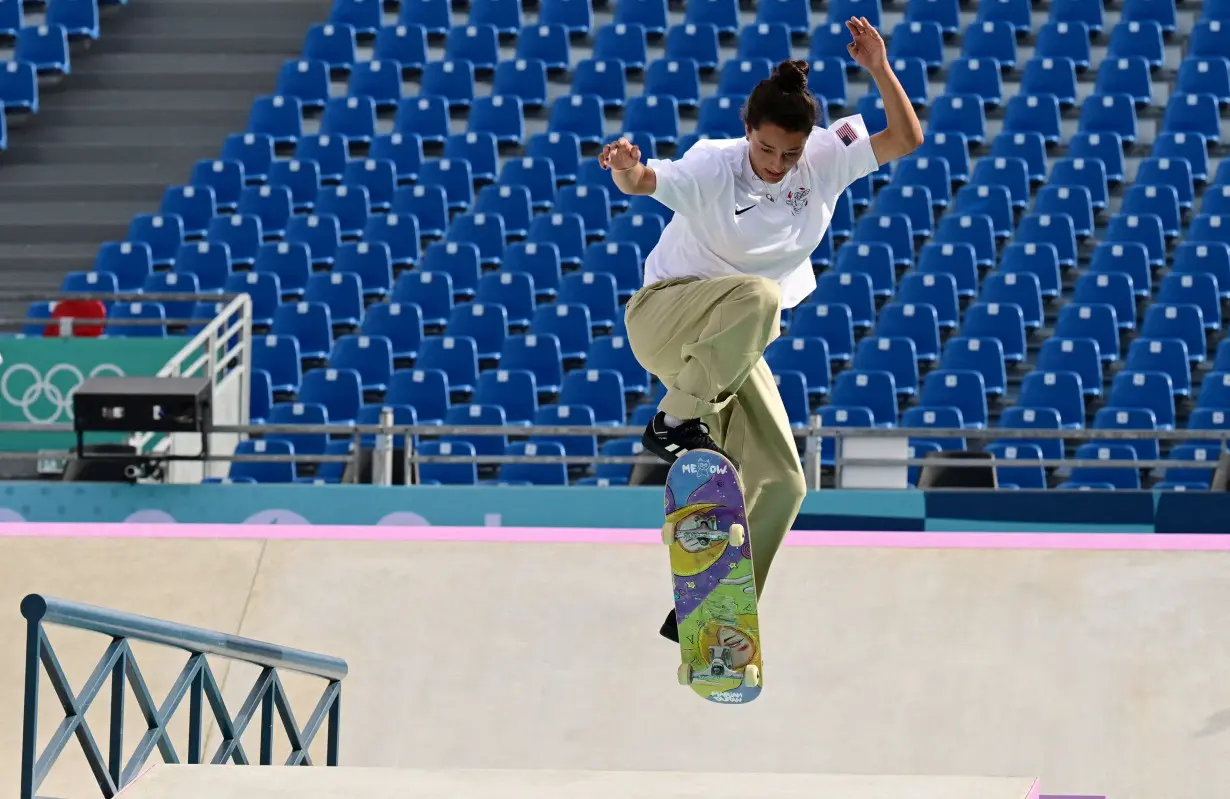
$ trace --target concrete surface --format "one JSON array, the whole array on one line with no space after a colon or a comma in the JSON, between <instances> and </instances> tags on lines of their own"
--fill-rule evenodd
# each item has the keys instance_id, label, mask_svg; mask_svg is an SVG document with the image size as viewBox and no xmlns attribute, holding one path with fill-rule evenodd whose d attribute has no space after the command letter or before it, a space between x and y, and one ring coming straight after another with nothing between
<instances>
[{"instance_id":1,"label":"concrete surface","mask_svg":"<svg viewBox=\"0 0 1230 799\"><path fill-rule=\"evenodd\" d=\"M158 766L121 793L121 799L214 799L221 796L267 799L351 799L355 797L403 797L410 799L525 799L710 799L715 796L754 796L775 799L1037 799L1034 779L1007 778L811 775L766 775L672 772L609 772L502 770L413 770L346 768L315 769L241 768L198 766Z\"/></svg>"},{"instance_id":2,"label":"concrete surface","mask_svg":"<svg viewBox=\"0 0 1230 799\"><path fill-rule=\"evenodd\" d=\"M351 667L343 690L341 763L349 767L947 775L1038 775L1043 792L1106 795L1115 799L1205 799L1230 782L1230 622L1230 553L818 548L788 547L775 562L762 606L765 693L747 708L708 704L674 682L678 651L655 632L670 603L668 563L660 546L642 545L287 540L7 539L0 534L0 633L8 643L0 667L0 786L17 786L21 728L22 623L17 603L32 590L344 657ZM85 633L52 627L49 634L77 690L108 642ZM41 793L66 799L98 796L75 741L71 743ZM183 653L136 646L137 655L155 697L161 700L185 659ZM214 660L232 714L241 703L257 670ZM324 683L289 673L283 677L300 724L306 719ZM45 681L40 737L44 743L61 714ZM105 746L107 694L86 717ZM144 728L130 700L126 748L130 752ZM171 730L182 755L186 711ZM243 742L254 757L259 733L252 727ZM275 755L288 751L279 733Z\"/></svg>"}]
</instances>

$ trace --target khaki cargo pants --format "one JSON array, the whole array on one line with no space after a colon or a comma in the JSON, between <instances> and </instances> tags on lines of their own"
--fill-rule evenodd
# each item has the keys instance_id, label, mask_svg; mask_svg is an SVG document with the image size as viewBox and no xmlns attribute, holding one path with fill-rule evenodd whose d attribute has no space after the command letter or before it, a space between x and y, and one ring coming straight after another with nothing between
<instances>
[{"instance_id":1,"label":"khaki cargo pants","mask_svg":"<svg viewBox=\"0 0 1230 799\"><path fill-rule=\"evenodd\" d=\"M741 275L707 279L671 279L643 287L628 301L625 313L630 347L640 363L668 388L659 409L679 419L700 418L710 426L711 435L739 464L745 492L757 590L762 592L770 563L798 513L806 488L798 452L782 399L762 352L780 333L780 291L776 282L757 276Z\"/></svg>"}]
</instances>

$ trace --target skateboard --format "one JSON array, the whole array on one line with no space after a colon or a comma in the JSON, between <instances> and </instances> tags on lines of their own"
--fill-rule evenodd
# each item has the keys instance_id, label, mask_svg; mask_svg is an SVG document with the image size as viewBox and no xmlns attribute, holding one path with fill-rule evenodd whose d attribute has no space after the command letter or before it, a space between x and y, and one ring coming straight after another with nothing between
<instances>
[{"instance_id":1,"label":"skateboard","mask_svg":"<svg viewBox=\"0 0 1230 799\"><path fill-rule=\"evenodd\" d=\"M677 673L679 681L710 701L726 704L742 704L753 700L761 693L761 653L751 544L746 524L743 490L734 464L712 450L692 450L680 457L671 467L666 478L663 544L668 545L682 662Z\"/></svg>"}]
</instances>

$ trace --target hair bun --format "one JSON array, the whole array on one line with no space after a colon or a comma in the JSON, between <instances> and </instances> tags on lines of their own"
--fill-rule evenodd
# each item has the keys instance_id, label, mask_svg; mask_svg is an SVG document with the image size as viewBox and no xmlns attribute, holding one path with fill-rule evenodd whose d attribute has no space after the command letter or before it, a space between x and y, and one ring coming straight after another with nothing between
<instances>
[{"instance_id":1,"label":"hair bun","mask_svg":"<svg viewBox=\"0 0 1230 799\"><path fill-rule=\"evenodd\" d=\"M807 77L809 70L809 64L802 60L787 60L780 63L775 69L770 79L781 91L789 93L802 93L806 91Z\"/></svg>"}]
</instances>

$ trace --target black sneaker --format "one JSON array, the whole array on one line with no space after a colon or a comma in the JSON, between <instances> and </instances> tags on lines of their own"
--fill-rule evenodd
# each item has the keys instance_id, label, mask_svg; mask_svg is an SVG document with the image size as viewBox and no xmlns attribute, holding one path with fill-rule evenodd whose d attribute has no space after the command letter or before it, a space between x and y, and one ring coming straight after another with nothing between
<instances>
[{"instance_id":1,"label":"black sneaker","mask_svg":"<svg viewBox=\"0 0 1230 799\"><path fill-rule=\"evenodd\" d=\"M665 638L676 643L679 642L678 628L675 609L673 607L660 628L660 634Z\"/></svg>"},{"instance_id":2,"label":"black sneaker","mask_svg":"<svg viewBox=\"0 0 1230 799\"><path fill-rule=\"evenodd\" d=\"M673 463L680 457L690 450L705 449L714 451L729 459L738 469L738 463L716 443L710 435L708 425L698 419L687 420L674 427L668 427L665 423L665 413L660 411L649 421L642 439L644 448L668 463Z\"/></svg>"}]
</instances>

